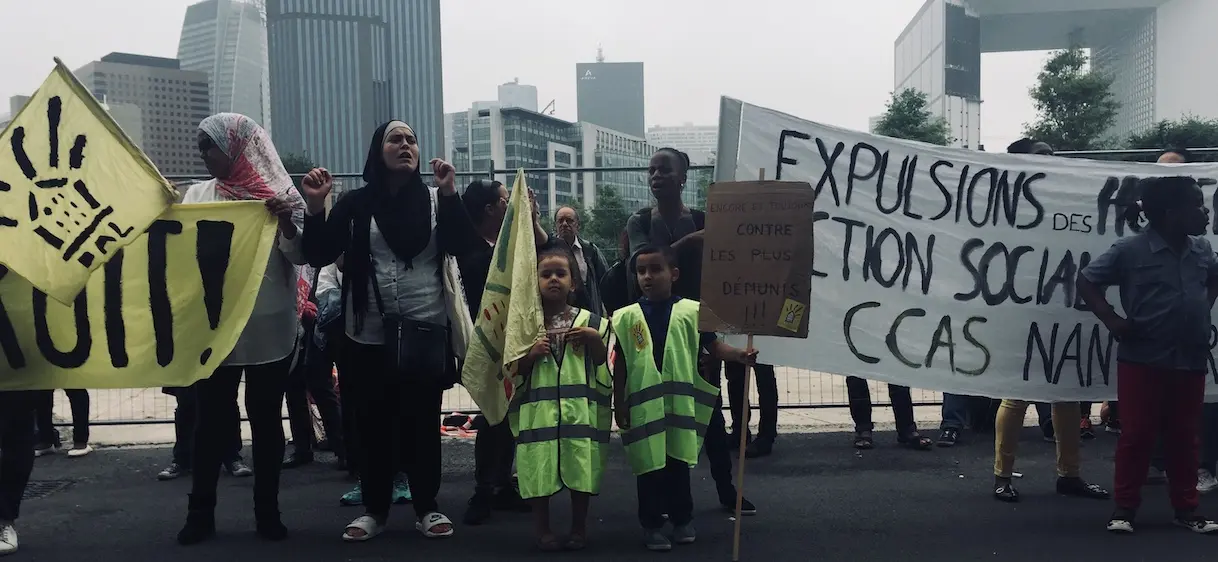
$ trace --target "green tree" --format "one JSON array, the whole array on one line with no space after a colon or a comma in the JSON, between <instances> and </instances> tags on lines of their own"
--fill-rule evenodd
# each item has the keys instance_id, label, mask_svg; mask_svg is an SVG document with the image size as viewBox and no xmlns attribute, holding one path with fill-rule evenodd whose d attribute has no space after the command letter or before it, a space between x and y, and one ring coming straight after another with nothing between
<instances>
[{"instance_id":1,"label":"green tree","mask_svg":"<svg viewBox=\"0 0 1218 562\"><path fill-rule=\"evenodd\" d=\"M302 175L307 173L316 167L314 163L307 154L302 154L286 153L281 156L281 162L288 173L294 175ZM302 178L293 178L293 182L299 189L301 184Z\"/></svg>"},{"instance_id":2,"label":"green tree","mask_svg":"<svg viewBox=\"0 0 1218 562\"><path fill-rule=\"evenodd\" d=\"M613 261L617 254L618 242L621 233L624 229L631 214L617 190L610 186L601 186L597 191L596 204L582 230L584 237L599 246L607 259Z\"/></svg>"},{"instance_id":3,"label":"green tree","mask_svg":"<svg viewBox=\"0 0 1218 562\"><path fill-rule=\"evenodd\" d=\"M1146 131L1129 136L1127 147L1133 149L1197 148L1208 147L1218 147L1218 119L1206 119L1193 116L1188 116L1176 121L1168 120L1161 121ZM1213 155L1197 155L1199 160L1213 161Z\"/></svg>"},{"instance_id":4,"label":"green tree","mask_svg":"<svg viewBox=\"0 0 1218 562\"><path fill-rule=\"evenodd\" d=\"M1035 123L1025 125L1025 136L1049 143L1055 150L1086 150L1102 148L1109 143L1102 137L1115 121L1120 105L1111 92L1112 77L1089 68L1089 57L1082 48L1074 47L1069 49L1054 52L1047 61L1038 76L1038 83L1029 90L1038 114Z\"/></svg>"},{"instance_id":5,"label":"green tree","mask_svg":"<svg viewBox=\"0 0 1218 562\"><path fill-rule=\"evenodd\" d=\"M945 118L933 116L927 107L928 103L927 94L913 88L893 93L892 97L886 105L886 109L875 129L877 134L894 138L919 141L942 146L949 144L955 139L949 135L950 128Z\"/></svg>"}]
</instances>

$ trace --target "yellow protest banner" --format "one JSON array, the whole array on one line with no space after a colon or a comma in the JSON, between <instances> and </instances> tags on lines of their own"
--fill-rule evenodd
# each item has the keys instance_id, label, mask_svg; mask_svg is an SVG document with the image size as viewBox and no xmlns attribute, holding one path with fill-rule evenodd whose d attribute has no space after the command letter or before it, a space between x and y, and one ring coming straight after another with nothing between
<instances>
[{"instance_id":1,"label":"yellow protest banner","mask_svg":"<svg viewBox=\"0 0 1218 562\"><path fill-rule=\"evenodd\" d=\"M468 350L462 372L462 384L491 424L498 424L506 417L508 406L519 382L507 371L507 366L523 357L543 331L541 307L536 268L537 257L532 218L532 209L522 169L517 174L507 210L494 251L485 289L481 297L481 309L474 321L474 335Z\"/></svg>"},{"instance_id":2,"label":"yellow protest banner","mask_svg":"<svg viewBox=\"0 0 1218 562\"><path fill-rule=\"evenodd\" d=\"M67 305L85 285L91 274L142 233L176 199L176 192L94 98L57 59L55 69L0 136L0 262L58 301Z\"/></svg>"},{"instance_id":3,"label":"yellow protest banner","mask_svg":"<svg viewBox=\"0 0 1218 562\"><path fill-rule=\"evenodd\" d=\"M63 306L11 271L0 272L0 390L72 388L128 388L189 385L210 375L233 349L252 312L278 226L260 201L175 205L125 248L116 251L110 260L89 279L85 289Z\"/></svg>"}]
</instances>

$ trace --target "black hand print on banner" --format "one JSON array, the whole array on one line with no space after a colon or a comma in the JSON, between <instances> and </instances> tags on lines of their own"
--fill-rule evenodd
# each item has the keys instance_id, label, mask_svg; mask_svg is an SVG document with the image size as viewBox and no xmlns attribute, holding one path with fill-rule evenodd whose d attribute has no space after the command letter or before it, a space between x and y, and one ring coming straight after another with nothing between
<instances>
[{"instance_id":1,"label":"black hand print on banner","mask_svg":"<svg viewBox=\"0 0 1218 562\"><path fill-rule=\"evenodd\" d=\"M98 254L107 255L109 245L131 234L133 227L124 229L107 218L115 212L112 206L103 206L90 191L84 179L70 177L80 175L85 159L85 150L88 140L85 134L77 134L68 155L69 174L60 177L60 123L62 115L62 99L57 96L48 99L46 111L49 135L47 168L41 175L27 153L25 126L14 128L10 141L13 157L27 180L34 184L28 195L29 221L37 223L44 218L48 223L53 221L56 231L52 231L49 224L39 224L33 228L34 232L55 249L63 252L62 259L69 262L74 257L83 266L90 267L98 257L94 252L82 249L91 238ZM12 217L0 217L0 227L17 227L20 221ZM65 200L71 209L62 212L62 217L52 216ZM40 202L42 190L54 190L49 202ZM0 179L0 192L11 192L11 185ZM71 183L72 190L64 190Z\"/></svg>"}]
</instances>

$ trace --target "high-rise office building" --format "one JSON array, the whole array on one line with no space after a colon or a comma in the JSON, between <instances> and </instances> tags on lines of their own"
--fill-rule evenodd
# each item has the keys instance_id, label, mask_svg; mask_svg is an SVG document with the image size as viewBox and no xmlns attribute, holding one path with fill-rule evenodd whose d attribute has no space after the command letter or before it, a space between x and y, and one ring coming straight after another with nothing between
<instances>
[{"instance_id":1,"label":"high-rise office building","mask_svg":"<svg viewBox=\"0 0 1218 562\"><path fill-rule=\"evenodd\" d=\"M270 130L269 91L269 75L266 47L266 29L258 5L235 0L205 0L188 7L183 22L178 49L178 57L182 69L208 73L209 78L210 108L211 113L231 112L246 115Z\"/></svg>"},{"instance_id":2,"label":"high-rise office building","mask_svg":"<svg viewBox=\"0 0 1218 562\"><path fill-rule=\"evenodd\" d=\"M276 125L273 137L280 152L307 154L315 163L337 172L362 172L372 131L381 123L397 118L411 125L418 136L423 163L445 151L444 134L440 16L440 0L267 0L266 9L270 72L271 99Z\"/></svg>"},{"instance_id":3,"label":"high-rise office building","mask_svg":"<svg viewBox=\"0 0 1218 562\"><path fill-rule=\"evenodd\" d=\"M539 194L539 203L543 214L552 213L558 206L577 202L590 209L596 208L599 192L609 186L619 194L628 210L639 209L652 203L646 170L650 158L656 148L644 139L589 123L574 123L548 115L513 107L472 108L466 112L447 114L454 130L451 151L453 161L469 162L471 170L534 168L607 168L636 167L638 171L526 173L526 183ZM689 205L694 203L692 190L685 190L683 197ZM495 179L508 183L515 178L502 174Z\"/></svg>"},{"instance_id":4,"label":"high-rise office building","mask_svg":"<svg viewBox=\"0 0 1218 562\"><path fill-rule=\"evenodd\" d=\"M538 92L536 86L521 84L518 78L510 82L502 84L498 86L498 100L501 107L516 107L534 112L538 112Z\"/></svg>"},{"instance_id":5,"label":"high-rise office building","mask_svg":"<svg viewBox=\"0 0 1218 562\"><path fill-rule=\"evenodd\" d=\"M122 127L135 139L140 139L141 148L164 175L205 175L206 171L198 155L198 124L210 114L208 79L206 73L181 70L179 60L124 53L112 53L75 71L75 75L97 99L110 106L131 105L139 109L137 114L128 109L114 114ZM124 123L117 118L120 114L139 115L139 124Z\"/></svg>"},{"instance_id":6,"label":"high-rise office building","mask_svg":"<svg viewBox=\"0 0 1218 562\"><path fill-rule=\"evenodd\" d=\"M718 126L697 126L689 123L679 126L654 126L648 129L646 137L649 143L658 147L671 147L685 152L690 158L692 165L704 165L712 163L717 149L718 133Z\"/></svg>"},{"instance_id":7,"label":"high-rise office building","mask_svg":"<svg viewBox=\"0 0 1218 562\"><path fill-rule=\"evenodd\" d=\"M1160 120L1179 118L1186 115L1218 116L1218 77L1213 59L1198 55L1213 51L1212 22L1218 21L1218 3L1211 0L1079 0L1010 2L1005 0L927 0L894 43L895 89L915 88L927 93L931 112L947 119L958 146L980 147L981 53L1063 49L1074 45L1091 49L1091 66L1114 77L1111 90L1121 107L1110 133L1119 138L1144 130Z\"/></svg>"},{"instance_id":8,"label":"high-rise office building","mask_svg":"<svg viewBox=\"0 0 1218 562\"><path fill-rule=\"evenodd\" d=\"M640 138L645 137L644 102L644 68L642 62L620 62L611 63L598 61L594 63L577 63L576 68L577 96L577 117L579 121L593 124Z\"/></svg>"}]
</instances>

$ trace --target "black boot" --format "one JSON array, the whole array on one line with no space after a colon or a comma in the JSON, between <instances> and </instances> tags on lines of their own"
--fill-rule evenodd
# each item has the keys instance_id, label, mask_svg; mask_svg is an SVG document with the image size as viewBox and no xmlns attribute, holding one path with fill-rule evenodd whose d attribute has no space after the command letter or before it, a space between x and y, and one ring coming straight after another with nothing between
<instances>
[{"instance_id":1,"label":"black boot","mask_svg":"<svg viewBox=\"0 0 1218 562\"><path fill-rule=\"evenodd\" d=\"M288 534L288 530L281 520L279 512L258 512L256 515L256 531L260 537L267 540L274 541L280 541L286 539Z\"/></svg>"},{"instance_id":2,"label":"black boot","mask_svg":"<svg viewBox=\"0 0 1218 562\"><path fill-rule=\"evenodd\" d=\"M288 534L288 530L281 521L281 515L278 509L277 501L273 502L256 502L255 510L256 528L256 532L261 538L272 541L280 541L286 539Z\"/></svg>"},{"instance_id":3,"label":"black boot","mask_svg":"<svg viewBox=\"0 0 1218 562\"><path fill-rule=\"evenodd\" d=\"M214 537L216 531L214 511L215 503L215 498L201 498L191 494L188 503L188 516L185 524L178 534L177 539L179 544L186 546L197 544Z\"/></svg>"}]
</instances>

